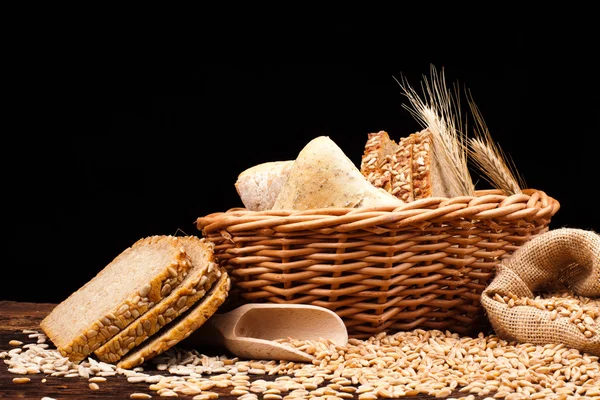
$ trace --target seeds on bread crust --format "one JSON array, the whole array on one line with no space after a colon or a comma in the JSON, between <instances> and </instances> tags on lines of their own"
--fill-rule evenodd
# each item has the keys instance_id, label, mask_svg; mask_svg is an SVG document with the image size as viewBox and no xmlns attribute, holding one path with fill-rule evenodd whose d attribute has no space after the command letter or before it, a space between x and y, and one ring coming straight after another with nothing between
<instances>
[{"instance_id":1,"label":"seeds on bread crust","mask_svg":"<svg viewBox=\"0 0 600 400\"><path fill-rule=\"evenodd\" d=\"M432 183L431 169L432 157L432 147L431 142L433 138L431 132L427 129L410 135L415 137L413 147L412 167L413 181L413 191L415 200L423 198L431 197L433 188Z\"/></svg>"},{"instance_id":2,"label":"seeds on bread crust","mask_svg":"<svg viewBox=\"0 0 600 400\"><path fill-rule=\"evenodd\" d=\"M397 143L389 138L388 134L384 131L369 133L361 162L361 172L372 185L385 190L404 202L409 202L419 199L433 196L431 165L432 159L431 133L428 128L401 138Z\"/></svg>"},{"instance_id":3,"label":"seeds on bread crust","mask_svg":"<svg viewBox=\"0 0 600 400\"><path fill-rule=\"evenodd\" d=\"M368 181L376 187L384 189L390 193L392 189L392 169L390 165L396 149L396 144L389 136L387 132L383 131L369 133L361 161L360 171L366 177Z\"/></svg>"},{"instance_id":4,"label":"seeds on bread crust","mask_svg":"<svg viewBox=\"0 0 600 400\"><path fill-rule=\"evenodd\" d=\"M213 283L220 277L221 272L214 260L214 246L211 242L191 236L181 238L186 247L187 254L191 256L193 266L185 280L168 296L143 315L98 348L94 353L101 361L114 363L130 351L153 335L188 309L208 292Z\"/></svg>"},{"instance_id":5,"label":"seeds on bread crust","mask_svg":"<svg viewBox=\"0 0 600 400\"><path fill-rule=\"evenodd\" d=\"M55 345L62 355L74 361L81 361L105 342L127 326L164 297L163 292L164 286L175 287L184 279L191 266L189 259L180 240L176 236L158 235L140 239L120 254L91 280L54 308L51 313L40 323L42 329ZM140 262L153 264L145 272L149 278L138 287L127 287L136 284L135 280L122 280L123 274L134 274L142 268L135 264ZM92 301L105 302L104 307L82 307ZM98 314L80 315L87 310ZM160 261L154 261L160 253ZM111 306L110 298L116 303ZM178 275L173 277L173 270Z\"/></svg>"},{"instance_id":6,"label":"seeds on bread crust","mask_svg":"<svg viewBox=\"0 0 600 400\"><path fill-rule=\"evenodd\" d=\"M213 284L208 293L194 304L191 308L170 324L163 328L159 334L151 337L146 343L139 346L129 353L118 362L117 367L127 369L133 368L171 348L182 340L186 338L210 318L224 302L228 295L230 288L230 279L228 274L222 267L216 266L221 272L219 279Z\"/></svg>"},{"instance_id":7,"label":"seeds on bread crust","mask_svg":"<svg viewBox=\"0 0 600 400\"><path fill-rule=\"evenodd\" d=\"M392 181L391 193L405 202L409 202L414 200L413 188L412 165L414 136L409 136L400 139L397 149L392 157L391 170L391 183Z\"/></svg>"}]
</instances>

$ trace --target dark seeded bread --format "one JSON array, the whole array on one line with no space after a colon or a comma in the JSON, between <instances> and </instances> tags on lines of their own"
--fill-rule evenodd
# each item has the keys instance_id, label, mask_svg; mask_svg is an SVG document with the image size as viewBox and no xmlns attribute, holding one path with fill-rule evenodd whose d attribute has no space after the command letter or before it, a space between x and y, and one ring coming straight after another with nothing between
<instances>
[{"instance_id":1,"label":"dark seeded bread","mask_svg":"<svg viewBox=\"0 0 600 400\"><path fill-rule=\"evenodd\" d=\"M141 239L125 250L88 282L55 307L41 322L41 328L57 348L61 354L76 362L82 360L169 294L173 288L177 287L186 276L191 266L182 241L176 237L159 235Z\"/></svg>"},{"instance_id":2,"label":"dark seeded bread","mask_svg":"<svg viewBox=\"0 0 600 400\"><path fill-rule=\"evenodd\" d=\"M405 202L409 202L414 200L413 173L413 146L415 138L415 135L410 135L400 139L392 157L391 170L391 193Z\"/></svg>"},{"instance_id":3,"label":"dark seeded bread","mask_svg":"<svg viewBox=\"0 0 600 400\"><path fill-rule=\"evenodd\" d=\"M366 144L361 164L361 173L375 186L385 190L404 202L408 202L429 197L452 197L460 195L451 189L446 182L444 177L447 172L443 171L434 153L434 137L429 129L424 129L399 139L397 143L390 139L384 131L369 134Z\"/></svg>"}]
</instances>

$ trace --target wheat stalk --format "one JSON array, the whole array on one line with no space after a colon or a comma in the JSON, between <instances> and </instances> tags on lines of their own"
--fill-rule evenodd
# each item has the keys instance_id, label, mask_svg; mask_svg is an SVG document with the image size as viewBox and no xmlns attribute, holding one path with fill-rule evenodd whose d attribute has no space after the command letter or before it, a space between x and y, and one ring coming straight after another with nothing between
<instances>
[{"instance_id":1,"label":"wheat stalk","mask_svg":"<svg viewBox=\"0 0 600 400\"><path fill-rule=\"evenodd\" d=\"M492 140L490 132L484 120L480 111L469 94L469 105L475 121L475 137L469 138L467 152L474 165L479 169L483 178L487 180L494 187L510 195L522 192L521 188L525 186L523 178L519 174L513 163L505 154L497 143Z\"/></svg>"},{"instance_id":2,"label":"wheat stalk","mask_svg":"<svg viewBox=\"0 0 600 400\"><path fill-rule=\"evenodd\" d=\"M444 184L451 192L459 195L472 196L475 190L468 167L468 156L466 142L466 136L458 129L461 119L459 97L451 92L447 86L443 71L438 75L436 68L432 64L430 81L426 76L423 76L422 88L424 93L424 99L420 98L418 94L408 83L406 79L402 77L400 81L396 79L411 105L402 104L409 111L424 128L428 128L431 132L433 137L433 154L440 166L443 176Z\"/></svg>"}]
</instances>

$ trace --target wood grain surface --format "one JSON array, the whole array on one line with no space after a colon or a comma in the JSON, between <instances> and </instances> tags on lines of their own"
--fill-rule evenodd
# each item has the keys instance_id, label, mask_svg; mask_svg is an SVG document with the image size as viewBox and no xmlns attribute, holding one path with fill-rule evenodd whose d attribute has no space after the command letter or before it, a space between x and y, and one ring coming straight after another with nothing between
<instances>
[{"instance_id":1,"label":"wood grain surface","mask_svg":"<svg viewBox=\"0 0 600 400\"><path fill-rule=\"evenodd\" d=\"M107 378L106 382L99 383L99 390L93 390L89 388L89 381L82 377L56 377L41 373L27 375L29 382L19 384L13 382L13 378L25 377L9 372L7 363L0 362L0 399L41 399L45 397L56 399L129 399L133 392L150 394L154 400L162 397L150 388L148 383L129 383L124 375L118 375ZM6 301L0 301L0 352L15 348L8 343L12 340L18 340L24 343L35 343L36 339L30 338L23 330L35 330L41 332L39 324L45 315L53 308L55 304ZM230 394L232 387L220 389L214 388L210 390L219 393L219 399L238 399ZM435 399L435 397L424 395L402 397L402 399ZM457 388L449 397L458 399L466 397L466 393L460 393ZM274 380L275 376L261 375L252 375L252 380L260 379ZM148 368L145 372L151 374L168 374L168 372L162 372ZM191 399L195 396L179 394L178 398L185 399ZM358 395L354 395L354 400L358 399ZM474 395L473 399L482 399ZM54 348L51 342L49 348ZM258 400L263 398L259 395Z\"/></svg>"}]
</instances>

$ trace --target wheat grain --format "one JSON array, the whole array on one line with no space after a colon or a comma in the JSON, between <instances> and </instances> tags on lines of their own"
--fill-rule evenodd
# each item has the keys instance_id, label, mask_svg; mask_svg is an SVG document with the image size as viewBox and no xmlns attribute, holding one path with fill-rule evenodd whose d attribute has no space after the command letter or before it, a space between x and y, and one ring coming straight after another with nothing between
<instances>
[{"instance_id":1,"label":"wheat grain","mask_svg":"<svg viewBox=\"0 0 600 400\"><path fill-rule=\"evenodd\" d=\"M148 399L152 398L152 396L148 394L139 392L135 392L135 393L130 394L130 398L133 399Z\"/></svg>"},{"instance_id":2,"label":"wheat grain","mask_svg":"<svg viewBox=\"0 0 600 400\"><path fill-rule=\"evenodd\" d=\"M494 398L532 398L555 399L576 397L589 400L597 397L600 384L600 364L597 357L557 344L537 345L504 341L493 335L461 336L456 333L417 329L393 334L382 333L365 340L351 338L346 346L340 346L325 340L310 341L287 338L279 342L322 356L311 363L299 363L280 361L241 360L224 356L209 357L194 350L186 350L175 347L151 360L145 369L155 371L157 375L149 375L141 368L127 370L91 359L75 364L55 350L42 349L34 344L22 352L11 353L4 361L12 371L26 373L48 373L43 370L82 377L78 373L79 366L85 367L91 377L109 373L127 376L128 381L147 382L150 390L162 397L189 395L199 399L217 398L218 394L209 390L216 388L234 390L241 395L238 400L255 400L261 397L274 400L289 400L327 398L332 400L349 398L370 399L410 396L425 394L441 397L455 392L458 387L465 396L460 399L488 396ZM262 370L264 376L277 375L271 380L259 379L248 373L252 369ZM586 314L573 309L577 318L584 322Z\"/></svg>"}]
</instances>

